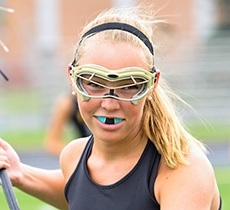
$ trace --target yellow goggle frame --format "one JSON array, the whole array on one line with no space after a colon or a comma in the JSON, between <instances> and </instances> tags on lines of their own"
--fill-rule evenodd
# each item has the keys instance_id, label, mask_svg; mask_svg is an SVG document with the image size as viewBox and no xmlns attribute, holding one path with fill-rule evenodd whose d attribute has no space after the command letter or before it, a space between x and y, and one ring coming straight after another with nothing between
<instances>
[{"instance_id":1,"label":"yellow goggle frame","mask_svg":"<svg viewBox=\"0 0 230 210\"><path fill-rule=\"evenodd\" d=\"M124 68L117 70L110 70L104 67L98 65L92 64L85 65L76 66L76 67L72 66L70 71L71 81L75 89L81 97L83 101L87 101L91 98L113 98L118 100L129 101L136 105L140 102L140 101L154 86L156 78L156 70L148 71L142 68L138 67L130 67ZM140 90L130 98L126 98L120 97L115 94L106 94L98 96L99 95L90 95L84 87L82 80L95 84L103 88L107 88L110 90L115 90L123 88L128 88L137 85L141 85ZM132 84L127 84L116 86L108 86L94 80L92 80L96 77L102 79L112 84L123 81L127 80L132 81ZM87 75L87 77L84 76Z\"/></svg>"}]
</instances>

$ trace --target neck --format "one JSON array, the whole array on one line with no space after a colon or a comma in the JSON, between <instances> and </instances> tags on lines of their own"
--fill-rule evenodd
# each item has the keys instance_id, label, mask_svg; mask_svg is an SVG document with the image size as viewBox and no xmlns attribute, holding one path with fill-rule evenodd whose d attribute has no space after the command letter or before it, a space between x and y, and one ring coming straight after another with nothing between
<instances>
[{"instance_id":1,"label":"neck","mask_svg":"<svg viewBox=\"0 0 230 210\"><path fill-rule=\"evenodd\" d=\"M96 156L104 159L110 161L121 159L128 156L133 156L137 155L142 154L143 151L146 145L148 140L147 136L142 133L138 133L137 135L131 135L119 141L112 142L108 141L107 142L98 140L99 139L94 139L94 143L92 151L92 155L96 155Z\"/></svg>"}]
</instances>

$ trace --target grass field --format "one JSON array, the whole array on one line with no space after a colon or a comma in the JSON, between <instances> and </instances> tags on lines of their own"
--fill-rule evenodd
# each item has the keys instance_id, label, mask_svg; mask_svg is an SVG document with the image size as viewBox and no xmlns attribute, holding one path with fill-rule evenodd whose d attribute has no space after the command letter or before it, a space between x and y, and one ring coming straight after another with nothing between
<instances>
[{"instance_id":1,"label":"grass field","mask_svg":"<svg viewBox=\"0 0 230 210\"><path fill-rule=\"evenodd\" d=\"M16 196L21 210L55 210L57 209L53 207L48 205L41 201L22 192L16 189L14 189L15 193ZM0 189L0 209L3 210L8 210L9 208L2 189Z\"/></svg>"},{"instance_id":2,"label":"grass field","mask_svg":"<svg viewBox=\"0 0 230 210\"><path fill-rule=\"evenodd\" d=\"M227 167L216 167L215 170L217 181L221 195L223 203L223 210L229 210L230 208L230 166L225 166Z\"/></svg>"}]
</instances>

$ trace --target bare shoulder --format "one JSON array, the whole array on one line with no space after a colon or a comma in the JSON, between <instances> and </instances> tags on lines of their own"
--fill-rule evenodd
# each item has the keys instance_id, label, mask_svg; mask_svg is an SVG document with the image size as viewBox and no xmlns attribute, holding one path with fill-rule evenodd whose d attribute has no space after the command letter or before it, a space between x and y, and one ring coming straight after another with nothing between
<instances>
[{"instance_id":1,"label":"bare shoulder","mask_svg":"<svg viewBox=\"0 0 230 210\"><path fill-rule=\"evenodd\" d=\"M63 149L60 155L60 159L59 160L61 169L66 180L70 177L79 161L79 160L84 149L89 139L89 137L83 137L85 138L80 138L72 141Z\"/></svg>"},{"instance_id":2,"label":"bare shoulder","mask_svg":"<svg viewBox=\"0 0 230 210\"><path fill-rule=\"evenodd\" d=\"M161 206L161 209L203 209L218 209L219 201L219 194L217 186L215 179L215 175L212 167L208 159L204 153L197 144L193 143L187 158L190 164L188 165L179 166L177 169L171 169L167 167L163 160L161 160L158 177L157 178L155 188L155 192L157 199Z\"/></svg>"}]
</instances>

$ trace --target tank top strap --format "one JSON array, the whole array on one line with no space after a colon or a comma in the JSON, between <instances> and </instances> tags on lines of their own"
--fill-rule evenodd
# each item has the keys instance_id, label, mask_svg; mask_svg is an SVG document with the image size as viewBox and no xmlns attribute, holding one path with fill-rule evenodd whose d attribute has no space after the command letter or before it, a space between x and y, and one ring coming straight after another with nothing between
<instances>
[{"instance_id":1,"label":"tank top strap","mask_svg":"<svg viewBox=\"0 0 230 210\"><path fill-rule=\"evenodd\" d=\"M85 159L86 161L86 159L88 155L91 151L91 150L93 143L93 135L91 135L87 143L79 160L79 162L76 167L74 171L67 182L65 187L64 192L66 199L68 200L67 196L67 192L70 187L70 185L72 182L72 181L74 178L79 168L80 166L81 168L81 164Z\"/></svg>"}]
</instances>

